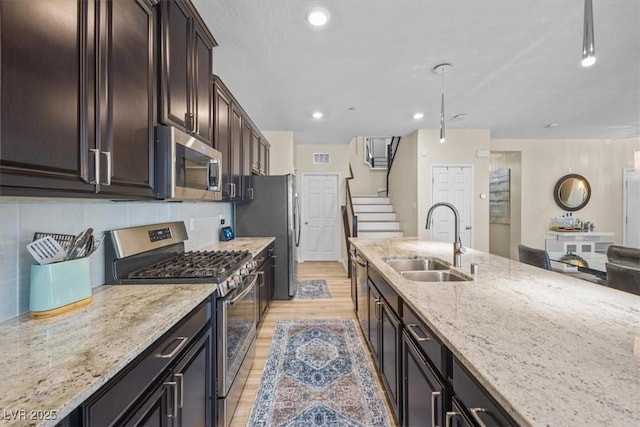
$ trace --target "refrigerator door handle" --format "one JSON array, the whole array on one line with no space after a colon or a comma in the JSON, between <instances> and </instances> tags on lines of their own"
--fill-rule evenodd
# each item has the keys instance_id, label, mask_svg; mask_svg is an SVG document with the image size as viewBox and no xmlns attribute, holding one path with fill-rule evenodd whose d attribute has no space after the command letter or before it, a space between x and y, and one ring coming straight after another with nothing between
<instances>
[{"instance_id":1,"label":"refrigerator door handle","mask_svg":"<svg viewBox=\"0 0 640 427\"><path fill-rule=\"evenodd\" d=\"M300 242L301 230L301 215L299 198L299 194L296 192L294 195L294 225L296 237L295 242L296 247L299 247Z\"/></svg>"}]
</instances>

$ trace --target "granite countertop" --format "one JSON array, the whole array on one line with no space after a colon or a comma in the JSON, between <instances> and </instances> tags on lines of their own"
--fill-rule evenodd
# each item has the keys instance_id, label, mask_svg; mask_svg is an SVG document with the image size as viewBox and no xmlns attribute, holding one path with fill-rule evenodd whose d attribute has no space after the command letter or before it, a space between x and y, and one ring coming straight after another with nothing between
<instances>
[{"instance_id":1,"label":"granite countertop","mask_svg":"<svg viewBox=\"0 0 640 427\"><path fill-rule=\"evenodd\" d=\"M123 285L101 286L93 289L93 302L89 305L47 319L31 319L27 314L0 323L0 425L17 426L32 425L53 426L65 417L216 290L216 284L188 285L168 285ZM232 241L206 245L199 250L248 250L255 256L272 242L274 238L238 238ZM153 292L149 292L149 286L153 286Z\"/></svg>"},{"instance_id":2,"label":"granite countertop","mask_svg":"<svg viewBox=\"0 0 640 427\"><path fill-rule=\"evenodd\" d=\"M200 250L216 250L239 251L250 251L254 257L267 247L270 243L274 241L275 237L237 237L230 241L213 243L197 248Z\"/></svg>"},{"instance_id":3,"label":"granite countertop","mask_svg":"<svg viewBox=\"0 0 640 427\"><path fill-rule=\"evenodd\" d=\"M640 425L640 297L624 292L471 249L462 256L462 267L457 270L469 275L471 262L479 264L479 273L469 282L424 283L407 280L384 262L383 257L433 256L452 262L452 244L427 241L415 238L373 240L350 239L358 250L392 285L403 299L428 324L451 351L519 424L535 426L623 426Z\"/></svg>"}]
</instances>

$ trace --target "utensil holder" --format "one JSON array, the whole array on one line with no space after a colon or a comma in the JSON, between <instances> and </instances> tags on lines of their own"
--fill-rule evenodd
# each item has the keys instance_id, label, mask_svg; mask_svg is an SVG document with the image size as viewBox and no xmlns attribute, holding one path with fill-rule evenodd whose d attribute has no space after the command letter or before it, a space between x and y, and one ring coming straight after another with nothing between
<instances>
[{"instance_id":1,"label":"utensil holder","mask_svg":"<svg viewBox=\"0 0 640 427\"><path fill-rule=\"evenodd\" d=\"M31 265L30 298L30 316L35 318L53 316L90 303L92 298L90 266L89 257L45 265Z\"/></svg>"}]
</instances>

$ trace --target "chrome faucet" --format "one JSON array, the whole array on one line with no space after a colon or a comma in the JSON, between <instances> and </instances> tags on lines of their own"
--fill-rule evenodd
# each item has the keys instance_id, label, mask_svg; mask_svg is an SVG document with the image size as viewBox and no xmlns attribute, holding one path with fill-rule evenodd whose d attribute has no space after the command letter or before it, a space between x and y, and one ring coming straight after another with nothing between
<instances>
[{"instance_id":1,"label":"chrome faucet","mask_svg":"<svg viewBox=\"0 0 640 427\"><path fill-rule=\"evenodd\" d=\"M430 229L430 227L432 220L432 216L433 212L437 207L442 206L448 207L454 213L455 227L454 233L455 235L455 239L453 243L453 267L461 267L461 255L466 252L466 249L462 246L460 234L460 218L458 210L452 204L445 202L438 202L429 208L427 215L426 224L426 229Z\"/></svg>"}]
</instances>

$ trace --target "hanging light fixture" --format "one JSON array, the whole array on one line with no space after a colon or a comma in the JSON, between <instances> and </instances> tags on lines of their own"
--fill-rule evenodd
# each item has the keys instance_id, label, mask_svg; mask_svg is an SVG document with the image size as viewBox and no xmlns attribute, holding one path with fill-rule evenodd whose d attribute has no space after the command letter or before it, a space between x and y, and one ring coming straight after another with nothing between
<instances>
[{"instance_id":1,"label":"hanging light fixture","mask_svg":"<svg viewBox=\"0 0 640 427\"><path fill-rule=\"evenodd\" d=\"M640 149L639 149L634 152L634 169L636 172L640 172Z\"/></svg>"},{"instance_id":2,"label":"hanging light fixture","mask_svg":"<svg viewBox=\"0 0 640 427\"><path fill-rule=\"evenodd\" d=\"M596 62L594 38L593 11L592 4L592 0L585 0L584 7L584 26L583 41L582 60L581 64L585 67L590 67Z\"/></svg>"},{"instance_id":3,"label":"hanging light fixture","mask_svg":"<svg viewBox=\"0 0 640 427\"><path fill-rule=\"evenodd\" d=\"M440 143L444 143L446 141L445 132L445 109L444 104L445 100L444 89L444 74L453 66L449 63L443 63L438 65L433 68L433 72L442 76L442 85L441 100L440 123Z\"/></svg>"}]
</instances>

